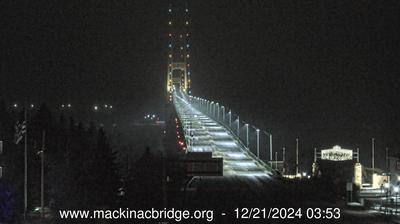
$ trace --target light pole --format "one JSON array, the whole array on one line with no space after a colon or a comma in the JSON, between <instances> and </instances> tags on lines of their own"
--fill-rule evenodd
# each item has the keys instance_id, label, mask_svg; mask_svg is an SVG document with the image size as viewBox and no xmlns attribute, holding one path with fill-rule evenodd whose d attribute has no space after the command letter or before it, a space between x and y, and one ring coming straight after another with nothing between
<instances>
[{"instance_id":1,"label":"light pole","mask_svg":"<svg viewBox=\"0 0 400 224\"><path fill-rule=\"evenodd\" d=\"M222 108L222 119L225 126L225 107L224 106L220 107Z\"/></svg>"},{"instance_id":2,"label":"light pole","mask_svg":"<svg viewBox=\"0 0 400 224\"><path fill-rule=\"evenodd\" d=\"M219 115L220 117L219 113L220 113L219 103L216 103L217 109L217 121L219 121Z\"/></svg>"},{"instance_id":3,"label":"light pole","mask_svg":"<svg viewBox=\"0 0 400 224\"><path fill-rule=\"evenodd\" d=\"M239 138L240 140L240 119L238 115L237 119L237 123L238 121L237 126L237 135Z\"/></svg>"},{"instance_id":4,"label":"light pole","mask_svg":"<svg viewBox=\"0 0 400 224\"><path fill-rule=\"evenodd\" d=\"M231 113L232 115L231 111L231 109L228 113L229 117L229 127L232 128L231 122L232 124L232 118Z\"/></svg>"},{"instance_id":5,"label":"light pole","mask_svg":"<svg viewBox=\"0 0 400 224\"><path fill-rule=\"evenodd\" d=\"M299 159L298 144L298 138L296 138L296 175L299 173L298 171L299 169L298 165L299 167Z\"/></svg>"},{"instance_id":6,"label":"light pole","mask_svg":"<svg viewBox=\"0 0 400 224\"><path fill-rule=\"evenodd\" d=\"M214 114L214 102L212 101L210 105L211 106L211 110L210 113L213 118Z\"/></svg>"},{"instance_id":7,"label":"light pole","mask_svg":"<svg viewBox=\"0 0 400 224\"><path fill-rule=\"evenodd\" d=\"M272 143L272 134L269 134L269 136L270 142L269 140L270 148L270 162L272 159L272 154L273 150Z\"/></svg>"},{"instance_id":8,"label":"light pole","mask_svg":"<svg viewBox=\"0 0 400 224\"><path fill-rule=\"evenodd\" d=\"M259 159L259 134L260 130L258 129L256 129L257 139L257 156Z\"/></svg>"},{"instance_id":9,"label":"light pole","mask_svg":"<svg viewBox=\"0 0 400 224\"><path fill-rule=\"evenodd\" d=\"M246 129L246 145L248 149L249 147L249 124L246 123L245 125Z\"/></svg>"},{"instance_id":10,"label":"light pole","mask_svg":"<svg viewBox=\"0 0 400 224\"><path fill-rule=\"evenodd\" d=\"M41 218L44 218L44 170L45 152L45 138L46 134L45 130L43 130L42 135L42 150L37 153L40 154L41 154Z\"/></svg>"}]
</instances>

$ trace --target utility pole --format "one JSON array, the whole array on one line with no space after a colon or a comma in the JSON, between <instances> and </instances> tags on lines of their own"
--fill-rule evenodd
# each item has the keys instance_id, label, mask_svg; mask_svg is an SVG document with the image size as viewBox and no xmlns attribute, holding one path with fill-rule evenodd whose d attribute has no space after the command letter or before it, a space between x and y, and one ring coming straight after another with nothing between
<instances>
[{"instance_id":1,"label":"utility pole","mask_svg":"<svg viewBox=\"0 0 400 224\"><path fill-rule=\"evenodd\" d=\"M25 104L24 111L24 117L26 129L25 131L24 148L24 220L26 220L27 211L28 203L27 205L28 195L27 185L28 183L28 157L27 159L28 153L27 154L28 146L28 130L27 111L26 106Z\"/></svg>"},{"instance_id":2,"label":"utility pole","mask_svg":"<svg viewBox=\"0 0 400 224\"><path fill-rule=\"evenodd\" d=\"M299 151L298 146L299 146L298 143L299 139L297 137L296 140L296 176L299 172L299 153L298 149Z\"/></svg>"},{"instance_id":3,"label":"utility pole","mask_svg":"<svg viewBox=\"0 0 400 224\"><path fill-rule=\"evenodd\" d=\"M42 135L42 142L41 159L41 217L44 218L44 174L45 150L45 138L46 134L45 130L43 130Z\"/></svg>"}]
</instances>

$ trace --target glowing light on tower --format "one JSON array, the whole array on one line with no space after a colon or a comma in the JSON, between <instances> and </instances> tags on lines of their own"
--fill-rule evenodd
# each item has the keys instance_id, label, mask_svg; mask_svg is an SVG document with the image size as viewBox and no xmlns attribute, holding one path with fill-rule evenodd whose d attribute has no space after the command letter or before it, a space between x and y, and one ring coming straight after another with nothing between
<instances>
[{"instance_id":1,"label":"glowing light on tower","mask_svg":"<svg viewBox=\"0 0 400 224\"><path fill-rule=\"evenodd\" d=\"M169 18L167 21L169 29L168 35L169 37L168 49L167 84L167 91L171 94L174 89L179 89L187 93L190 93L190 81L189 60L190 56L189 51L189 30L188 30L190 22L189 15L189 11L187 6L178 5L174 5L170 4L168 11Z\"/></svg>"}]
</instances>

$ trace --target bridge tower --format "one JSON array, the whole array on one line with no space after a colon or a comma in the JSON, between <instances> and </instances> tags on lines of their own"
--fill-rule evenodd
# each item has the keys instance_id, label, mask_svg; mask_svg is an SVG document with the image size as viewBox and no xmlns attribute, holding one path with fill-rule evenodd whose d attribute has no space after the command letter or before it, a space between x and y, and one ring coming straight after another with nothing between
<instances>
[{"instance_id":1,"label":"bridge tower","mask_svg":"<svg viewBox=\"0 0 400 224\"><path fill-rule=\"evenodd\" d=\"M171 94L174 88L176 89L180 89L186 93L191 94L190 87L190 65L189 61L190 55L189 51L190 47L189 38L190 37L189 28L190 23L189 16L189 11L187 3L184 5L176 5L170 4L168 10L169 20L167 21L168 29L168 58L167 81L167 90L170 96L171 101Z\"/></svg>"}]
</instances>

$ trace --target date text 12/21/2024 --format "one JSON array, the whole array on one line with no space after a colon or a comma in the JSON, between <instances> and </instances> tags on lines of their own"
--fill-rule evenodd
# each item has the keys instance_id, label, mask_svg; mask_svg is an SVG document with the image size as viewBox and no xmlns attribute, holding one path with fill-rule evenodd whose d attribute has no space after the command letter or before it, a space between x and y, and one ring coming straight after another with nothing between
<instances>
[{"instance_id":1,"label":"date text 12/21/2024","mask_svg":"<svg viewBox=\"0 0 400 224\"><path fill-rule=\"evenodd\" d=\"M316 220L317 219L336 220L340 219L341 215L340 208L281 208L273 207L271 208L237 208L234 210L235 218L240 219L312 219Z\"/></svg>"}]
</instances>

